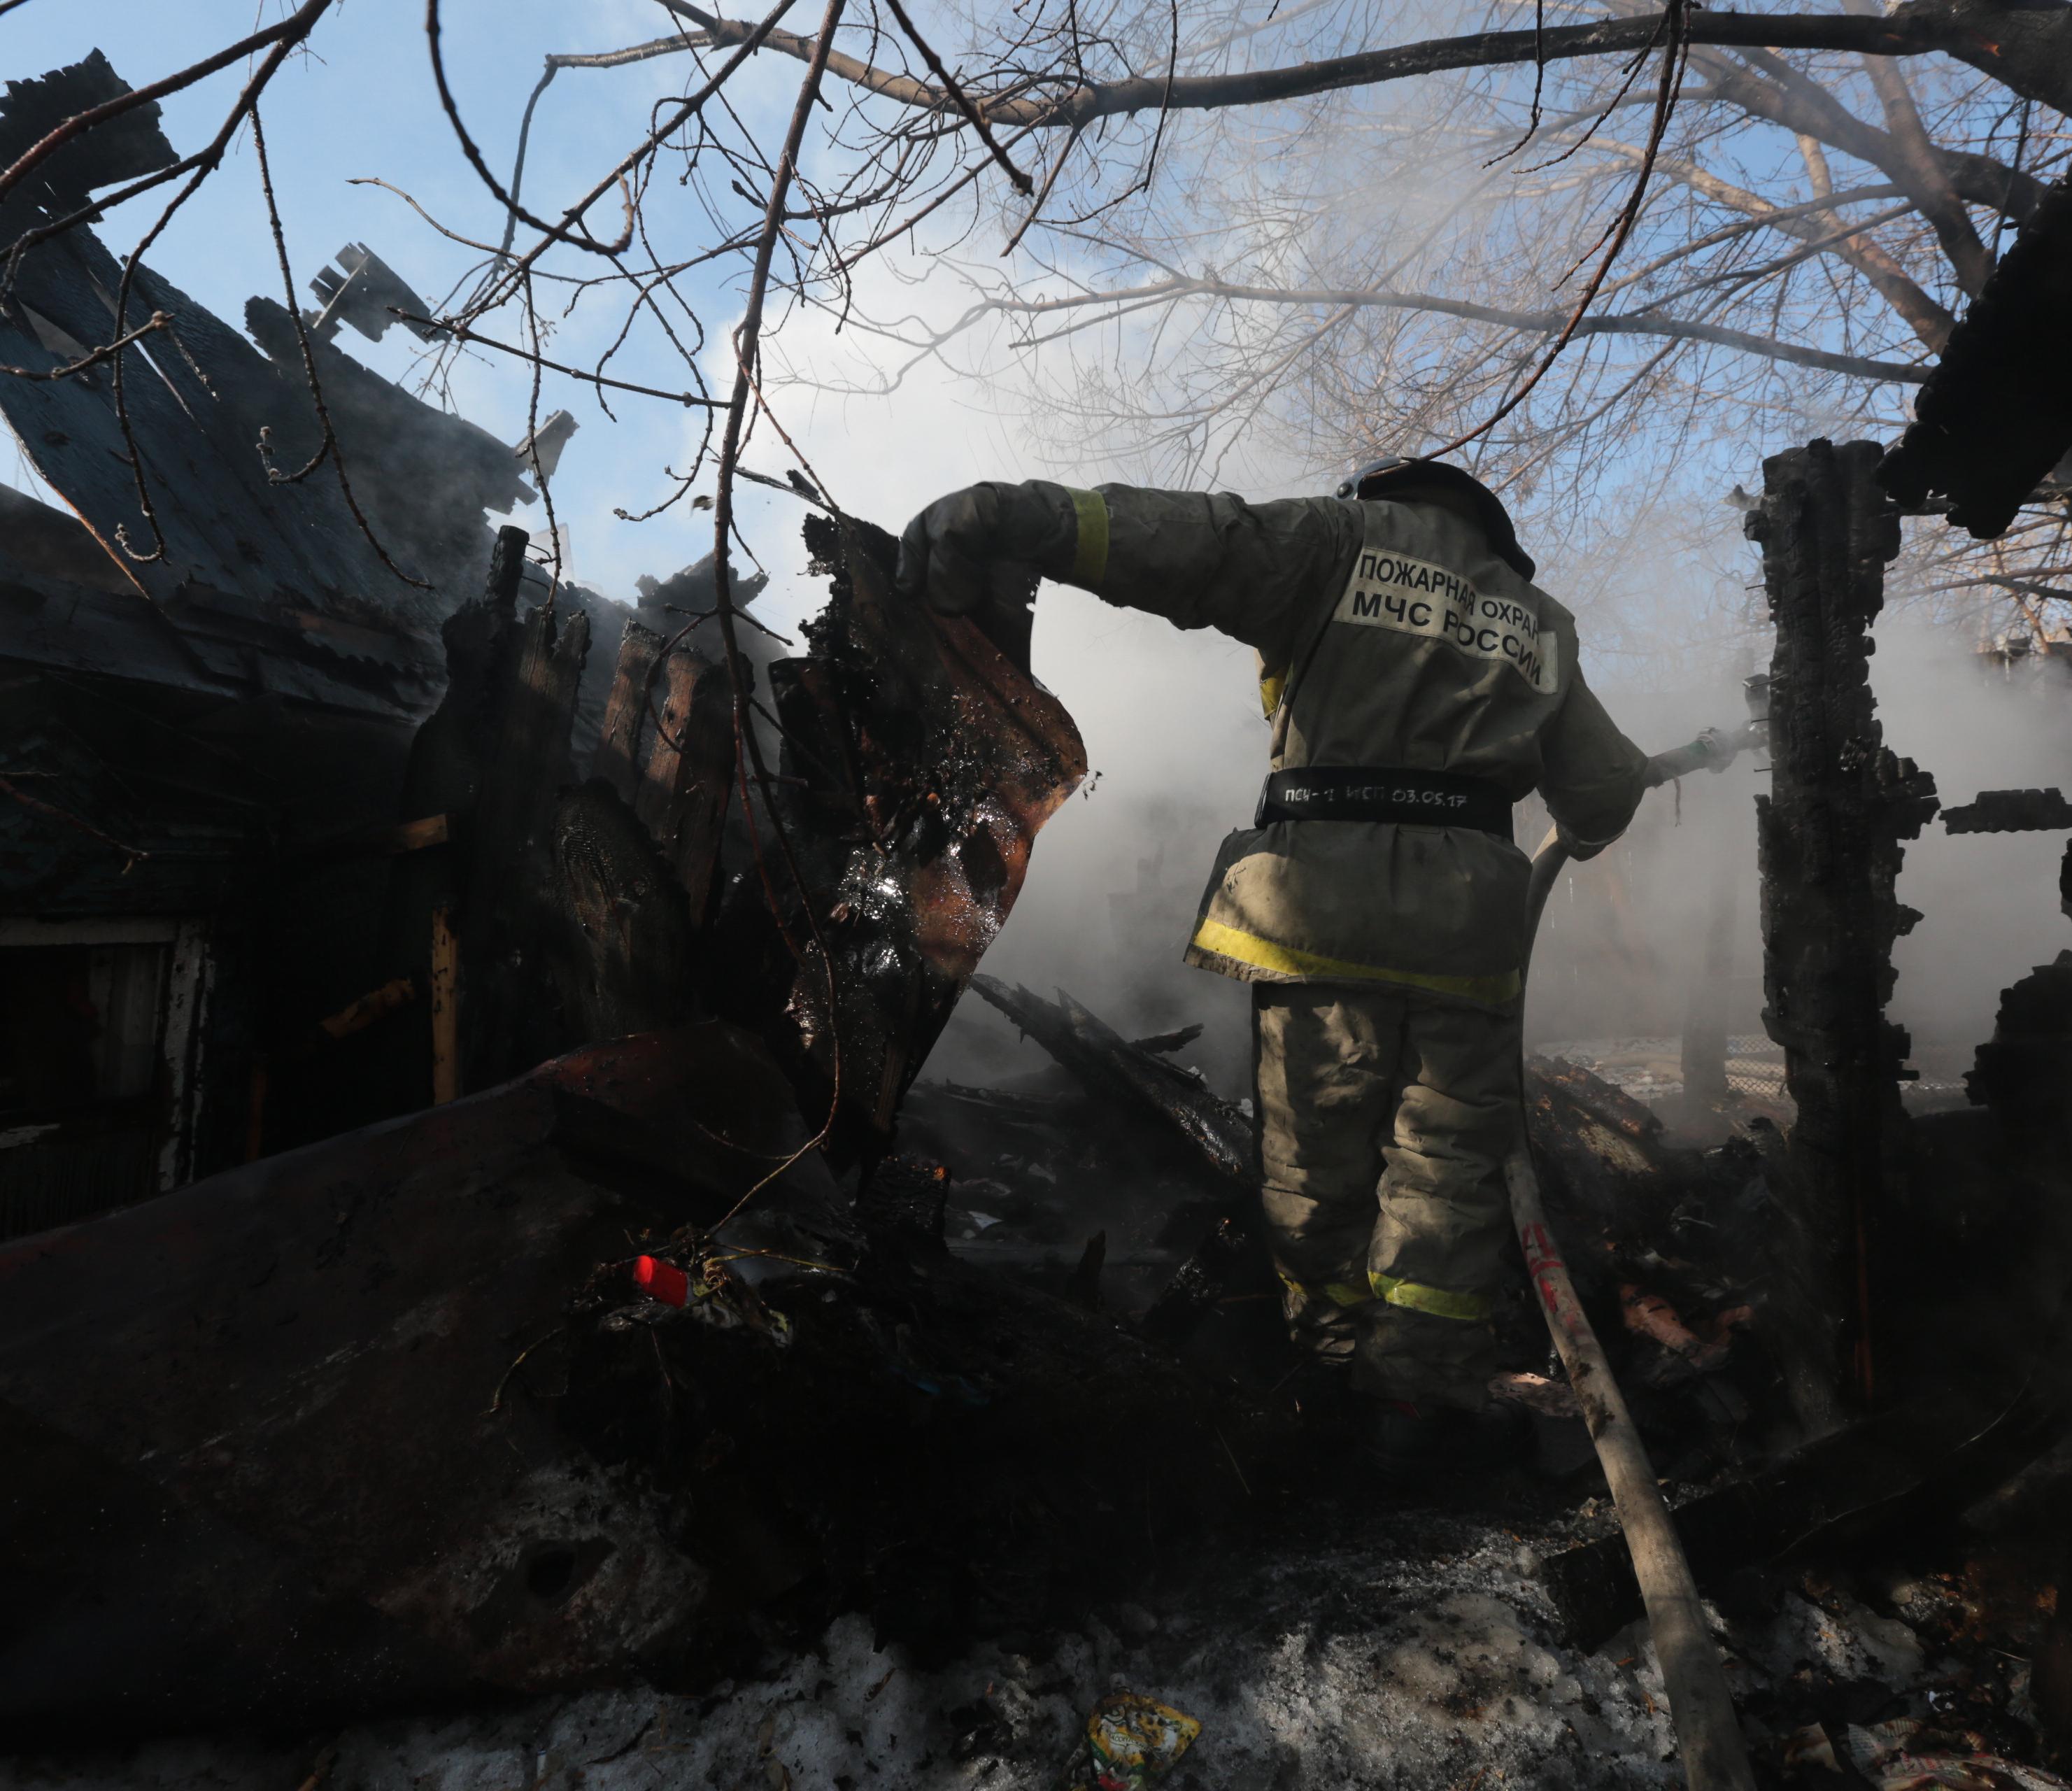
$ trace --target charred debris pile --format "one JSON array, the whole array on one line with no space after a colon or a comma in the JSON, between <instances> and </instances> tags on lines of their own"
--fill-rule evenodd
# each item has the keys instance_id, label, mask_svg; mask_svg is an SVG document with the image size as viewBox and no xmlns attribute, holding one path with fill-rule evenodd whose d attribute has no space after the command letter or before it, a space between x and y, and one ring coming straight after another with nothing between
<instances>
[{"instance_id":1,"label":"charred debris pile","mask_svg":"<svg viewBox=\"0 0 2072 1791\"><path fill-rule=\"evenodd\" d=\"M844 1612L925 1666L983 1644L1029 1649L1096 1603L1202 1581L1297 1525L1357 1535L1380 1509L1415 1554L1419 1494L1377 1498L1343 1437L1314 1426L1278 1334L1276 1283L1253 1234L1251 1120L1182 1066L1186 1034L1131 1041L1069 994L1048 1000L977 969L1018 891L1035 831L1084 770L1071 723L992 632L887 601L888 537L828 521L812 533L833 591L804 655L764 669L783 735L775 811L741 805L726 666L628 624L587 757L571 747L589 641L582 610L522 599L516 532L499 538L485 592L446 622L447 687L407 751L395 828L444 817L437 840L384 859L383 935L427 953L429 996L384 1020L390 1073L423 1079L391 1113L0 1250L0 1421L11 1463L3 1538L18 1593L0 1664L0 1698L17 1733L298 1722L636 1680L684 1688L808 1645ZM1531 1131L1567 1257L1668 1480L1706 1588L1737 1624L1803 1604L1860 1612L1904 1583L1948 1714L2000 1754L2031 1755L2063 1689L2006 1665L2065 1645L2037 1587L2058 1583L2062 1422L2041 1346L2056 1334L2049 1245L2064 1191L2058 1109L2037 1100L2065 1034L2047 983L2012 1003L1980 1069L1984 1109L1910 1121L1868 1284L1884 1380L1868 1418L1850 1390L1849 1237L1821 1233L1786 1132L1755 1114L1721 1147L1680 1145L1654 1111L1570 1064L1531 1065ZM1638 1611L1590 1451L1523 1288L1501 1316L1516 1396L1538 1414L1536 1471L1498 1487L1445 1490L1537 1540L1541 1623L1589 1649ZM1012 1093L915 1078L932 1040L967 988L1044 1048L1054 1078ZM1922 1701L1817 1661L1762 1679L1744 1713L1773 1739L1884 1720ZM802 875L788 904L764 883L780 820ZM1823 1388L1832 1420L1807 1418L1806 1378ZM1457 1511L1430 1534L1457 1548Z\"/></svg>"},{"instance_id":2,"label":"charred debris pile","mask_svg":"<svg viewBox=\"0 0 2072 1791\"><path fill-rule=\"evenodd\" d=\"M708 623L709 566L655 586L633 611L540 572L521 531L488 526L569 430L544 425L515 450L370 373L331 340L339 322L386 327L399 278L358 245L321 278L310 326L355 460L392 569L319 480L274 485L251 443L306 458L314 428L287 314L255 299L241 335L141 267L138 300L173 319L129 377L125 422L105 373L0 384L8 424L77 517L14 498L0 539L0 856L10 1112L0 1143L0 1721L23 1739L342 1720L384 1711L637 1682L684 1689L808 1644L846 1613L923 1663L987 1642L1030 1651L1096 1603L1200 1580L1305 1517L1352 1534L1383 1509L1414 1550L1420 1509L1486 1499L1538 1542L1535 1622L1589 1650L1637 1609L1589 1446L1524 1287L1500 1315L1514 1396L1538 1414L1536 1471L1499 1486L1378 1497L1279 1341L1276 1283L1255 1233L1252 1122L1183 1066L1186 1035L1128 1040L1072 996L1048 999L979 970L1021 889L1036 834L1086 772L1072 719L1030 673L1026 610L940 620L890 596L891 538L857 519L816 514L806 540L830 594L800 653L726 663ZM1701 1150L1584 1068L1531 1064L1528 1118L1556 1230L1679 1510L1700 1581L1732 1624L1800 1603L1883 1609L1926 1644L1934 1691L1862 1682L1818 1652L1748 1682L1744 1710L1777 1768L1807 1729L1933 1717L1971 1755L2072 1747L2063 1361L2072 956L2008 991L1963 1111L1910 1117L1896 1098L1906 1044L1885 1021L1901 848L1934 813L1933 780L1881 747L1864 663L1897 524L1867 447L1819 444L1772 460L1755 533L1776 617L1773 788L1762 813L1769 1030L1786 1052L1789 1103L1729 1110L1731 1137ZM0 360L51 368L104 331L119 266L78 229L31 249L0 307ZM966 991L1000 1011L1055 1060L1051 1081L1009 1092L918 1077ZM143 108L6 204L51 214L173 153ZM7 93L0 149L121 84L99 58ZM2066 826L2057 793L1986 793L1964 826ZM741 763L744 727L776 750L767 796ZM128 431L145 446L143 480L117 478Z\"/></svg>"}]
</instances>

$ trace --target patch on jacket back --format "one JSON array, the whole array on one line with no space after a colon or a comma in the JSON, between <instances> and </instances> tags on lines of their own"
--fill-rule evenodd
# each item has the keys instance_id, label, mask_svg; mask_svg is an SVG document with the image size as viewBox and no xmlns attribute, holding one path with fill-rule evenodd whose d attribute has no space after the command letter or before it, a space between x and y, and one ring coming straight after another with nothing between
<instances>
[{"instance_id":1,"label":"patch on jacket back","mask_svg":"<svg viewBox=\"0 0 2072 1791\"><path fill-rule=\"evenodd\" d=\"M1551 628L1543 631L1533 606L1512 599L1482 594L1467 579L1433 563L1367 546L1359 555L1334 620L1444 641L1469 657L1507 663L1541 694L1552 694L1558 688L1557 639Z\"/></svg>"}]
</instances>

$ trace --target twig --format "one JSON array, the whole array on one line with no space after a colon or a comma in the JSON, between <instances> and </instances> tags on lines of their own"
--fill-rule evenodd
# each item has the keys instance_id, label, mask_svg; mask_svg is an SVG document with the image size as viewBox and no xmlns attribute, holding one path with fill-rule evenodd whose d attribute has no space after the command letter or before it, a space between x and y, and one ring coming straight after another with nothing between
<instances>
[{"instance_id":1,"label":"twig","mask_svg":"<svg viewBox=\"0 0 2072 1791\"><path fill-rule=\"evenodd\" d=\"M31 380L55 381L80 373L115 356L144 336L168 327L173 320L169 313L155 311L147 322L108 343L97 347L77 360L45 372L8 364L0 364L0 374Z\"/></svg>"},{"instance_id":2,"label":"twig","mask_svg":"<svg viewBox=\"0 0 2072 1791\"><path fill-rule=\"evenodd\" d=\"M1212 1424L1211 1427L1229 1462L1241 1488L1248 1499L1254 1496L1235 1455L1219 1428Z\"/></svg>"},{"instance_id":3,"label":"twig","mask_svg":"<svg viewBox=\"0 0 2072 1791\"><path fill-rule=\"evenodd\" d=\"M599 386L662 398L691 407L720 408L719 401L687 393L678 393L620 381L585 371L542 357L535 351L489 339L455 319L426 317L391 306L389 312L405 322L424 324L447 332L462 342L494 350L535 363L536 366Z\"/></svg>"},{"instance_id":4,"label":"twig","mask_svg":"<svg viewBox=\"0 0 2072 1791\"><path fill-rule=\"evenodd\" d=\"M520 192L532 123L538 102L557 72L563 68L610 68L705 47L700 38L679 31L664 38L651 40L616 51L595 53L553 53L546 56L541 77L529 96L521 120L510 187L510 204L507 205L505 233L498 254L500 260L508 259L520 215L516 204Z\"/></svg>"},{"instance_id":5,"label":"twig","mask_svg":"<svg viewBox=\"0 0 2072 1791\"><path fill-rule=\"evenodd\" d=\"M1054 159L1028 215L1009 238L1000 253L1003 257L1011 253L1037 220L1066 163L1079 141L1081 133L1075 127Z\"/></svg>"},{"instance_id":6,"label":"twig","mask_svg":"<svg viewBox=\"0 0 2072 1791\"><path fill-rule=\"evenodd\" d=\"M118 352L114 360L112 382L113 405L119 431L122 435L139 511L152 533L153 546L149 554L139 553L130 543L126 524L118 524L114 531L115 541L128 559L138 565L163 562L170 551L150 492L142 446L138 443L128 403L125 355ZM125 259L117 294L114 322L118 335L125 327L130 296L143 254L212 173L216 163L197 169L191 178L173 197ZM247 93L254 93L268 74L262 69L247 86ZM285 56L286 46L277 48L275 56Z\"/></svg>"},{"instance_id":7,"label":"twig","mask_svg":"<svg viewBox=\"0 0 2072 1791\"><path fill-rule=\"evenodd\" d=\"M796 644L793 639L771 628L748 611L737 608L734 613L737 620L746 622L774 640L787 646ZM711 620L717 614L717 609L694 611L687 611L676 605L664 605L672 612L685 616L691 628L703 621ZM754 476L762 483L776 484L760 476ZM779 488L790 490L790 486Z\"/></svg>"},{"instance_id":8,"label":"twig","mask_svg":"<svg viewBox=\"0 0 2072 1791\"><path fill-rule=\"evenodd\" d=\"M384 179L372 176L349 177L345 184L372 186L388 191L404 200L429 226L448 240L487 255L495 256L500 252L492 245L471 239L438 222L410 192Z\"/></svg>"},{"instance_id":9,"label":"twig","mask_svg":"<svg viewBox=\"0 0 2072 1791\"><path fill-rule=\"evenodd\" d=\"M462 120L446 76L442 45L442 30L439 14L440 0L427 0L424 28L435 84L442 106L468 162L508 213L519 216L530 227L573 247L606 257L615 256L630 247L633 240L632 201L627 194L627 217L620 237L613 244L602 243L586 230L578 236L571 228L581 213L573 214L557 226L523 209L514 194L507 192L494 175Z\"/></svg>"},{"instance_id":10,"label":"twig","mask_svg":"<svg viewBox=\"0 0 2072 1791\"><path fill-rule=\"evenodd\" d=\"M886 0L886 5L905 33L920 51L929 68L973 129L991 156L1025 198L1034 191L1034 183L1030 175L1015 164L991 132L980 110L951 74L944 64L914 24L898 0Z\"/></svg>"},{"instance_id":11,"label":"twig","mask_svg":"<svg viewBox=\"0 0 2072 1791\"><path fill-rule=\"evenodd\" d=\"M824 510L831 515L838 514L829 502L814 492L807 491L789 480L781 480L743 467L736 467L736 476L794 496ZM744 616L744 619L754 620Z\"/></svg>"},{"instance_id":12,"label":"twig","mask_svg":"<svg viewBox=\"0 0 2072 1791\"><path fill-rule=\"evenodd\" d=\"M573 222L645 159L671 135L697 113L738 68L754 53L796 0L777 0L771 11L745 35L728 61L695 93L679 105L665 123L652 130L639 146L625 156L613 171L563 214L564 224ZM508 287L494 287L484 291L471 309L476 315L501 303L508 297ZM511 268L512 274L528 266L558 237L550 230Z\"/></svg>"},{"instance_id":13,"label":"twig","mask_svg":"<svg viewBox=\"0 0 2072 1791\"><path fill-rule=\"evenodd\" d=\"M532 1344L526 1346L508 1365L498 1382L491 1402L483 1415L496 1415L500 1412L503 1394L512 1377L530 1355L561 1333L566 1328L565 1324L557 1324Z\"/></svg>"},{"instance_id":14,"label":"twig","mask_svg":"<svg viewBox=\"0 0 2072 1791\"><path fill-rule=\"evenodd\" d=\"M804 476L824 507L839 521L846 521L847 517L831 493L824 480L783 426L766 399L752 372L746 372L746 376L758 408L798 462Z\"/></svg>"},{"instance_id":15,"label":"twig","mask_svg":"<svg viewBox=\"0 0 2072 1791\"><path fill-rule=\"evenodd\" d=\"M79 817L28 793L8 778L0 775L0 791L26 809L60 822L124 854L130 861L150 858L151 853L125 845Z\"/></svg>"},{"instance_id":16,"label":"twig","mask_svg":"<svg viewBox=\"0 0 2072 1791\"><path fill-rule=\"evenodd\" d=\"M551 557L549 591L545 606L551 620L555 599L566 575L562 551L561 532L553 504L550 474L535 450L531 462L545 516ZM526 443L536 443L539 425L539 403L542 358L538 352L541 340L540 323L529 272L522 283L524 320L532 333L532 348L529 356L531 379L529 385ZM632 203L628 196L629 220Z\"/></svg>"},{"instance_id":17,"label":"twig","mask_svg":"<svg viewBox=\"0 0 2072 1791\"><path fill-rule=\"evenodd\" d=\"M1559 336L1531 374L1484 422L1461 436L1419 458L1439 459L1483 436L1519 407L1551 368L1577 331L1638 219L1659 150L1679 93L1688 51L1684 19L1688 0L1670 0L1662 18L1667 33L1654 117L1642 163L1627 202L1605 233L1610 244Z\"/></svg>"},{"instance_id":18,"label":"twig","mask_svg":"<svg viewBox=\"0 0 2072 1791\"><path fill-rule=\"evenodd\" d=\"M1482 164L1487 169L1519 153L1539 131L1542 120L1542 104L1546 65L1544 50L1544 0L1535 0L1534 47L1535 81L1528 125L1523 134L1507 150Z\"/></svg>"}]
</instances>

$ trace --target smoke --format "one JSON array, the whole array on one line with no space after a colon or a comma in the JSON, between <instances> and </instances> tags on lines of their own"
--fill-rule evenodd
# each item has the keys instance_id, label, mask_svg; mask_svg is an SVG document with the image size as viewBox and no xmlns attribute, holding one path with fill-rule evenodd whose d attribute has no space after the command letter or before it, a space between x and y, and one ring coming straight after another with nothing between
<instances>
[{"instance_id":1,"label":"smoke","mask_svg":"<svg viewBox=\"0 0 2072 1791\"><path fill-rule=\"evenodd\" d=\"M1924 916L1893 953L1898 978L1889 1012L1914 1034L1916 1060L1928 1074L1945 1065L1953 1073L1968 1065L1971 1047L1989 1035L2000 990L2072 944L2072 928L2058 909L2058 875L2066 840L2049 833L1950 835L1938 819L1907 849L1897 896ZM1968 803L1983 789L2072 786L2072 673L2056 656L2004 661L1955 628L1901 614L1880 624L1872 672L1888 744L1934 774L1944 809Z\"/></svg>"},{"instance_id":2,"label":"smoke","mask_svg":"<svg viewBox=\"0 0 2072 1791\"><path fill-rule=\"evenodd\" d=\"M1765 760L1746 758L1723 775L1701 774L1648 797L1627 836L1599 858L1571 868L1557 885L1540 936L1528 1009L1528 1036L1542 1043L1635 1036L1675 1041L1709 976L1706 958L1716 926L1729 941L1719 998L1730 1035L1760 1033L1762 952L1753 803L1770 783ZM1911 1033L1914 1062L1928 1082L1955 1084L1992 1029L2001 990L2072 944L2072 929L2058 908L2058 875L2066 841L2057 834L1950 834L1938 818L1906 847L1897 899L1922 916L1893 953L1897 978L1888 1015ZM1901 610L1880 623L1870 670L1885 744L1934 774L1945 809L1970 802L1984 789L2072 785L2072 672L2055 656L2015 661L1980 651L1969 633ZM1610 689L1608 706L1634 739L1655 751L1740 714L1737 681L1722 674L1676 694ZM1753 664L1767 662L1767 639L1753 635L1747 644Z\"/></svg>"},{"instance_id":3,"label":"smoke","mask_svg":"<svg viewBox=\"0 0 2072 1791\"><path fill-rule=\"evenodd\" d=\"M1181 957L1218 844L1228 830L1248 825L1268 756L1251 651L1209 632L1189 633L1064 587L1046 587L1038 602L1033 665L1080 725L1092 775L1038 840L1029 881L986 969L1044 993L1066 987L1128 1035L1204 1027L1183 1056L1228 1096L1248 1090L1250 995L1242 986L1185 965ZM1760 1003L1753 826L1753 771L1745 765L1720 778L1698 778L1676 793L1653 796L1628 840L1575 872L1558 892L1536 978L1531 1025L1541 1039L1679 1031L1687 998L1688 960L1704 946L1712 883L1733 883L1740 930L1733 1029L1754 1032ZM816 336L798 319L781 340L795 381L779 403L787 426L843 507L894 529L935 495L980 478L1060 477L1080 484L1144 477L1141 463L1097 455L1063 463L1056 435L941 367L924 364L888 397L837 396L828 389L855 373L857 357L828 330ZM1745 606L1753 550L1737 566L1684 552L1674 589L1664 586L1661 541L1635 518L1587 544L1562 537L1531 543L1557 595L1580 588L1585 662L1616 718L1651 751L1684 742L1704 725L1733 726L1745 714L1740 679L1767 658L1766 648L1729 624ZM930 1062L928 1075L977 1084L1039 1071L1048 1060L975 1002L960 1013ZM803 565L796 504L775 497L754 514L750 537L777 577L761 611L780 628L819 603L817 584L787 574ZM1318 491L1328 478L1285 459L1255 463L1240 488L1256 499ZM1618 610L1618 653L1593 649L1591 613ZM1545 830L1544 814L1528 805L1518 836L1529 850Z\"/></svg>"},{"instance_id":4,"label":"smoke","mask_svg":"<svg viewBox=\"0 0 2072 1791\"><path fill-rule=\"evenodd\" d=\"M1127 1035L1202 1023L1204 1035L1183 1054L1227 1095L1244 1093L1249 1074L1248 991L1180 961L1201 890L1223 834L1247 823L1267 758L1251 653L1235 644L1046 586L1038 603L1034 667L1079 722L1094 775L1042 834L1026 887L986 968L1043 992L1067 987ZM1640 1036L1676 1041L1696 998L1716 1002L1731 1035L1759 1035L1763 994L1753 805L1768 774L1751 756L1729 770L1651 793L1625 839L1558 883L1537 946L1527 1027L1536 1043ZM1655 511L1613 504L1592 537L1531 540L1546 587L1578 610L1585 668L1615 719L1646 751L1659 751L1745 717L1741 679L1769 663L1755 554L1724 505L1666 539ZM1084 484L1142 476L1141 465L1094 455L1062 465L1054 434L942 367L923 365L888 396L838 395L828 389L857 369L847 345L796 320L783 342L797 383L779 401L785 422L842 506L894 529L934 496L979 478L1059 477ZM2061 842L2047 836L1948 836L1938 823L1908 849L1899 896L1927 916L1899 946L1893 1017L1911 1029L1926 1073L1952 1080L1990 1030L2000 990L2066 944L2054 887ZM1967 636L1901 613L1883 623L1873 671L1888 742L1936 773L1947 804L1970 800L1980 788L2072 784L2072 724L2055 662L2008 676L1978 657ZM749 536L775 577L758 612L786 631L822 600L818 581L804 577L796 502L752 492ZM1038 1071L1047 1060L975 1003L952 1024L927 1073L975 1083ZM1254 467L1244 488L1256 498L1317 490L1324 478L1285 461ZM1529 851L1545 830L1543 811L1522 808L1517 838Z\"/></svg>"}]
</instances>

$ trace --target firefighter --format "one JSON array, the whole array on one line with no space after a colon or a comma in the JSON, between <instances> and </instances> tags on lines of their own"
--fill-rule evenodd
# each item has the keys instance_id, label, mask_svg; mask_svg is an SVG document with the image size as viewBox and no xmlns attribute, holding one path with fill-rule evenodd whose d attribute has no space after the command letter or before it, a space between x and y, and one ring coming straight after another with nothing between
<instances>
[{"instance_id":1,"label":"firefighter","mask_svg":"<svg viewBox=\"0 0 2072 1791\"><path fill-rule=\"evenodd\" d=\"M1492 1307L1510 1229L1501 1163L1520 1130L1520 1019L1528 860L1513 842L1512 805L1538 789L1572 854L1587 858L1622 833L1644 792L1648 760L1618 729L1582 677L1572 616L1540 588L1501 500L1465 470L1400 458L1364 466L1331 496L1267 501L1109 484L1089 492L1044 482L977 484L939 499L911 521L900 544L899 588L948 614L987 603L1008 567L1023 566L1187 628L1212 627L1256 648L1272 760L1253 824L1223 841L1186 954L1190 963L1252 984L1264 1217L1292 1331L1323 1385L1350 1385L1382 1465L1398 1472L1495 1459L1517 1441L1522 1414L1490 1398Z\"/></svg>"}]
</instances>

